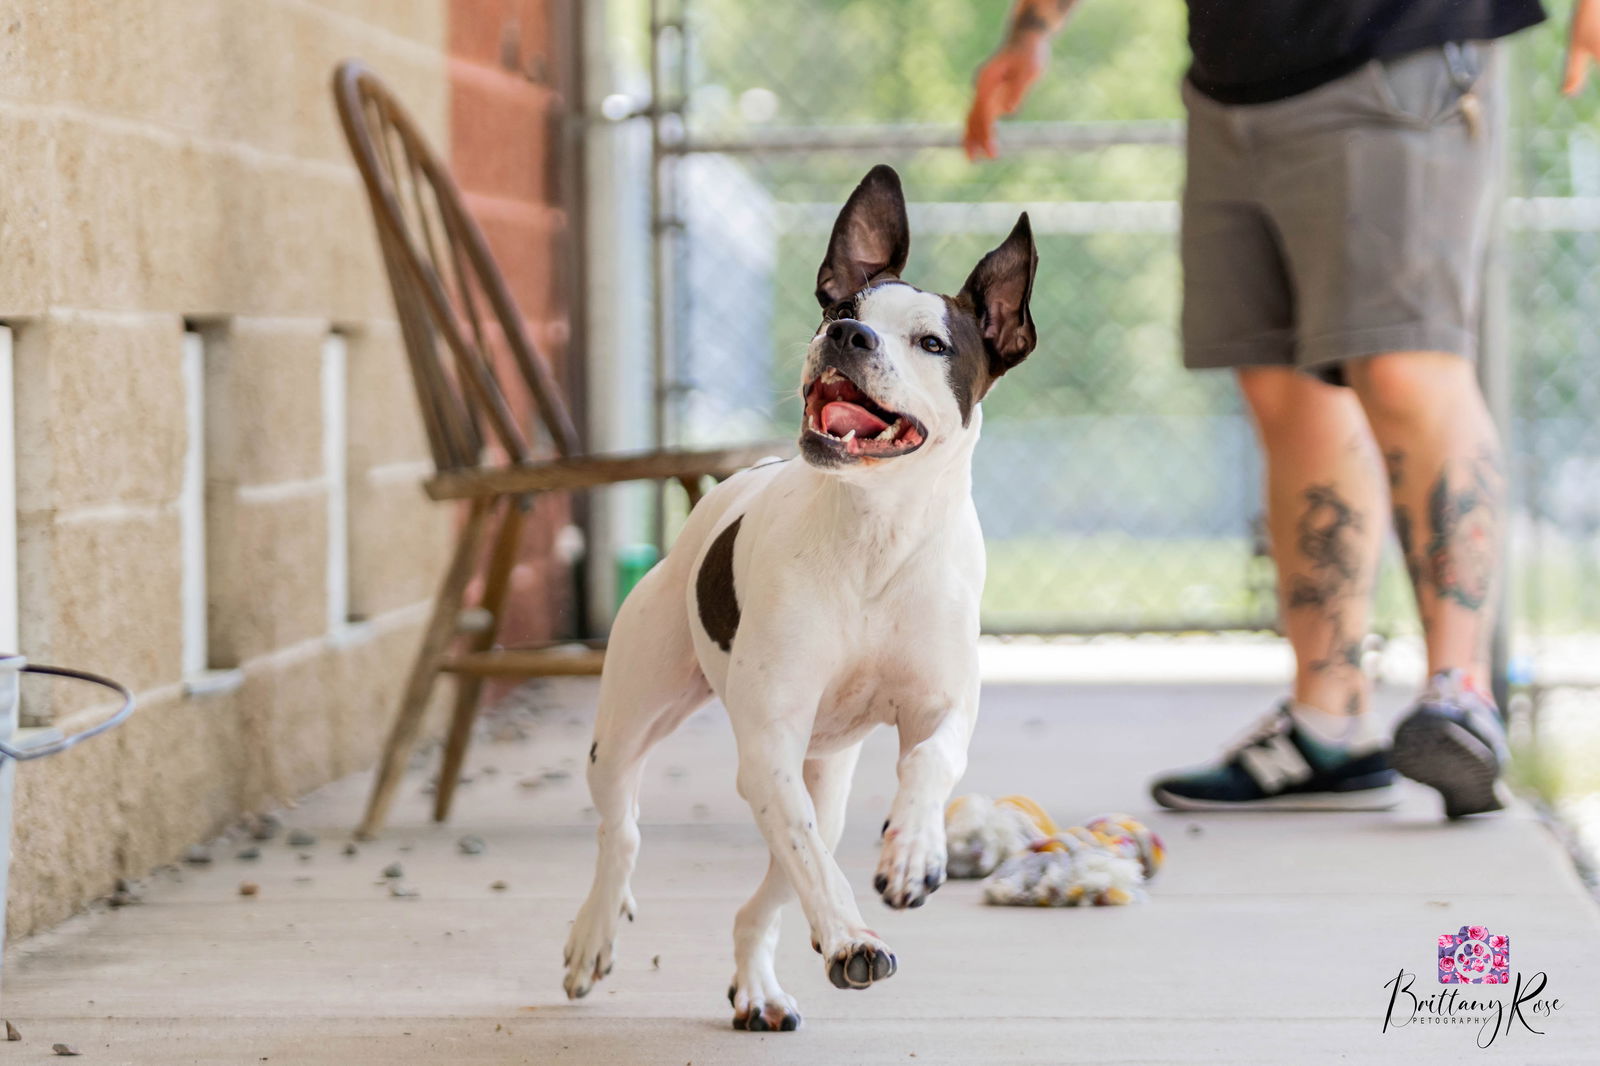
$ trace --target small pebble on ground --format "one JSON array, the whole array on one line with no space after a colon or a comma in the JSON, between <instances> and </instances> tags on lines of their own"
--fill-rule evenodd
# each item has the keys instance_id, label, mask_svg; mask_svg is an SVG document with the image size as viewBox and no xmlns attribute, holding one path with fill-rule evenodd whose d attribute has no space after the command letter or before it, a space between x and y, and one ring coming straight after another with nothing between
<instances>
[{"instance_id":1,"label":"small pebble on ground","mask_svg":"<svg viewBox=\"0 0 1600 1066\"><path fill-rule=\"evenodd\" d=\"M209 848L204 845L196 844L187 849L184 855L184 861L192 865L203 865L212 863L212 856Z\"/></svg>"},{"instance_id":2,"label":"small pebble on ground","mask_svg":"<svg viewBox=\"0 0 1600 1066\"><path fill-rule=\"evenodd\" d=\"M316 835L306 830L297 828L288 833L287 844L291 847L301 848L315 846L319 840Z\"/></svg>"},{"instance_id":3,"label":"small pebble on ground","mask_svg":"<svg viewBox=\"0 0 1600 1066\"><path fill-rule=\"evenodd\" d=\"M251 845L240 850L236 855L236 859L248 861L259 859L261 852L259 846Z\"/></svg>"},{"instance_id":4,"label":"small pebble on ground","mask_svg":"<svg viewBox=\"0 0 1600 1066\"><path fill-rule=\"evenodd\" d=\"M256 896L259 891L259 885L251 881L242 881L238 887L238 891L241 896Z\"/></svg>"},{"instance_id":5,"label":"small pebble on ground","mask_svg":"<svg viewBox=\"0 0 1600 1066\"><path fill-rule=\"evenodd\" d=\"M491 890L499 892L506 891L509 887L508 883L503 880L496 880L490 884Z\"/></svg>"},{"instance_id":6,"label":"small pebble on ground","mask_svg":"<svg viewBox=\"0 0 1600 1066\"><path fill-rule=\"evenodd\" d=\"M419 891L396 881L390 885L390 895L393 898L410 899L419 897Z\"/></svg>"},{"instance_id":7,"label":"small pebble on ground","mask_svg":"<svg viewBox=\"0 0 1600 1066\"><path fill-rule=\"evenodd\" d=\"M6 1041L20 1041L22 1037L19 1030L8 1019L5 1023L6 1031Z\"/></svg>"},{"instance_id":8,"label":"small pebble on ground","mask_svg":"<svg viewBox=\"0 0 1600 1066\"><path fill-rule=\"evenodd\" d=\"M343 855L352 857L359 855L359 849L354 842L348 842L343 849Z\"/></svg>"},{"instance_id":9,"label":"small pebble on ground","mask_svg":"<svg viewBox=\"0 0 1600 1066\"><path fill-rule=\"evenodd\" d=\"M483 853L487 847L486 843L481 837L474 835L465 835L458 840L457 845L460 852L469 855L475 855Z\"/></svg>"},{"instance_id":10,"label":"small pebble on ground","mask_svg":"<svg viewBox=\"0 0 1600 1066\"><path fill-rule=\"evenodd\" d=\"M386 866L381 873L383 877L391 879L398 879L404 876L404 872L402 864L397 861Z\"/></svg>"},{"instance_id":11,"label":"small pebble on ground","mask_svg":"<svg viewBox=\"0 0 1600 1066\"><path fill-rule=\"evenodd\" d=\"M73 1046L63 1043L56 1043L51 1046L55 1055L62 1056L79 1056L81 1053Z\"/></svg>"},{"instance_id":12,"label":"small pebble on ground","mask_svg":"<svg viewBox=\"0 0 1600 1066\"><path fill-rule=\"evenodd\" d=\"M251 828L251 837L258 841L266 841L274 838L280 830L282 825L281 821L276 815L268 813L257 816Z\"/></svg>"}]
</instances>

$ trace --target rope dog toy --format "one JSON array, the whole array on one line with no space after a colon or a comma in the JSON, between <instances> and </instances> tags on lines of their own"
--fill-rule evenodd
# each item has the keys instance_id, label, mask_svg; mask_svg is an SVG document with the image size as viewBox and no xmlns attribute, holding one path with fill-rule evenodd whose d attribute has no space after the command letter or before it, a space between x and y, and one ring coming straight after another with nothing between
<instances>
[{"instance_id":1,"label":"rope dog toy","mask_svg":"<svg viewBox=\"0 0 1600 1066\"><path fill-rule=\"evenodd\" d=\"M1024 796L1008 796L995 800L979 794L969 794L953 799L946 809L947 875L956 879L974 879L989 876L1006 860L1026 853L1034 842L1053 836L1058 830L1046 812L1034 801Z\"/></svg>"},{"instance_id":2,"label":"rope dog toy","mask_svg":"<svg viewBox=\"0 0 1600 1066\"><path fill-rule=\"evenodd\" d=\"M1147 899L1143 885L1162 867L1166 850L1159 836L1128 814L1104 814L1083 825L1058 829L1040 806L1026 797L1013 796L994 801L975 794L953 800L946 815L951 877L986 877L982 888L985 902L995 905L1037 906L1124 905Z\"/></svg>"}]
</instances>

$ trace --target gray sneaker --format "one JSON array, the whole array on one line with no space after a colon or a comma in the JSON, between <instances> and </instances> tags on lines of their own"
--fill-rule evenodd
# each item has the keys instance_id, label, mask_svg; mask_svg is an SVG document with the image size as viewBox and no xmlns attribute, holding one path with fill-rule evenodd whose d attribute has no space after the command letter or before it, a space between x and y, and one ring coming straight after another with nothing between
<instances>
[{"instance_id":1,"label":"gray sneaker","mask_svg":"<svg viewBox=\"0 0 1600 1066\"><path fill-rule=\"evenodd\" d=\"M1451 669L1433 675L1427 690L1396 728L1389 756L1390 765L1402 774L1437 790L1443 799L1446 816L1451 819L1499 810L1505 806L1505 788L1498 779L1509 758L1506 733L1499 713L1491 701L1466 682L1460 671Z\"/></svg>"}]
</instances>

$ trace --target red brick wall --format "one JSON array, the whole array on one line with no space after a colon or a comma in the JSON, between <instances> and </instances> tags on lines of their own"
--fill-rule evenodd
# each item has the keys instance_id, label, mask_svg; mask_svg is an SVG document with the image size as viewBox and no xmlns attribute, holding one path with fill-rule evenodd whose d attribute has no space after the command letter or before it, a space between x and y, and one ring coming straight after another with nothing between
<instances>
[{"instance_id":1,"label":"red brick wall","mask_svg":"<svg viewBox=\"0 0 1600 1066\"><path fill-rule=\"evenodd\" d=\"M449 32L450 74L450 163L470 210L481 225L534 342L566 386L571 380L566 363L570 325L561 282L567 219L560 202L559 122L566 104L559 90L563 60L558 44L564 0L451 0ZM571 607L570 581L552 555L553 537L571 518L570 501L562 496L538 499L514 580L513 607L501 637L506 644L546 639L568 627ZM569 387L568 404L577 407Z\"/></svg>"}]
</instances>

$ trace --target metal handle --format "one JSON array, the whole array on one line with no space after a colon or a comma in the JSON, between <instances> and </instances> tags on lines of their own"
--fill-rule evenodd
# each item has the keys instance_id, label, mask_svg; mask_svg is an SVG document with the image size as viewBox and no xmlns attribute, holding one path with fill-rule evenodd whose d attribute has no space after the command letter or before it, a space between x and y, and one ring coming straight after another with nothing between
<instances>
[{"instance_id":1,"label":"metal handle","mask_svg":"<svg viewBox=\"0 0 1600 1066\"><path fill-rule=\"evenodd\" d=\"M90 728L46 745L21 749L0 741L0 758L6 757L19 761L27 761L57 754L121 724L132 714L135 708L134 696L123 685L102 676L65 668L31 664L22 667L20 672L61 677L95 684L112 690L122 697L122 707L112 716Z\"/></svg>"}]
</instances>

